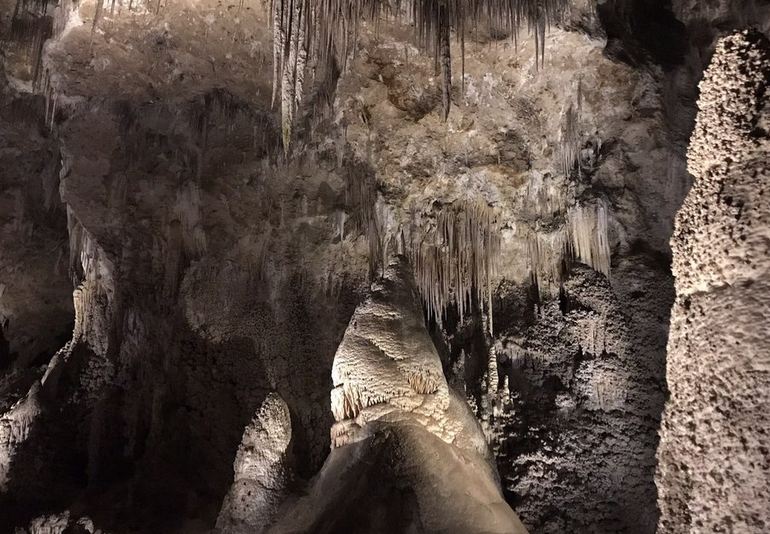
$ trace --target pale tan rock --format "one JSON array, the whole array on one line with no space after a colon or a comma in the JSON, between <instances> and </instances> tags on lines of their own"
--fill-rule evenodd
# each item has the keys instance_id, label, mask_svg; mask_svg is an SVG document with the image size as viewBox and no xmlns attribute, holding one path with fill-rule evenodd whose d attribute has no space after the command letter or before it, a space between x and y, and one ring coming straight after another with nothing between
<instances>
[{"instance_id":1,"label":"pale tan rock","mask_svg":"<svg viewBox=\"0 0 770 534\"><path fill-rule=\"evenodd\" d=\"M670 397L665 406L658 457L657 481L661 513L659 533L709 533L716 532L765 533L770 526L770 437L766 434L770 424L770 343L766 334L770 313L770 201L768 197L770 146L767 130L760 128L770 111L767 92L770 81L770 42L757 31L743 31L721 39L702 82L697 122L688 153L688 168L696 180L678 215L672 245L677 297L672 313L667 363L667 378Z\"/></svg>"}]
</instances>

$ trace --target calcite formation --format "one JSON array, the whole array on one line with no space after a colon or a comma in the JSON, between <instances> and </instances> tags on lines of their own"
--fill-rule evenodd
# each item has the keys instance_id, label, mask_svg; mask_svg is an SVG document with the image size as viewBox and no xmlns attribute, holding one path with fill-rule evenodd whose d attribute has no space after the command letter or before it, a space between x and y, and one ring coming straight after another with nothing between
<instances>
[{"instance_id":1,"label":"calcite formation","mask_svg":"<svg viewBox=\"0 0 770 534\"><path fill-rule=\"evenodd\" d=\"M676 219L676 229L672 240L677 296L672 313L667 363L667 379L670 392L662 424L657 476L661 514L658 532L765 532L770 524L770 479L768 473L770 442L766 430L770 424L767 406L770 396L769 344L764 327L770 314L770 232L770 200L766 194L770 153L768 88L770 84L770 41L758 31L743 31L721 39L702 81L698 117L688 153L688 167L695 181Z\"/></svg>"},{"instance_id":2,"label":"calcite formation","mask_svg":"<svg viewBox=\"0 0 770 534\"><path fill-rule=\"evenodd\" d=\"M269 393L253 420L246 428L233 465L234 473L233 484L225 498L217 520L216 532L237 534L258 532L275 520L280 505L288 496L293 475L291 463L291 418L288 407L281 397L274 393Z\"/></svg>"},{"instance_id":3,"label":"calcite formation","mask_svg":"<svg viewBox=\"0 0 770 534\"><path fill-rule=\"evenodd\" d=\"M480 428L463 398L449 388L442 372L439 357L423 323L415 285L404 257L396 257L390 261L381 278L374 283L370 295L356 310L335 357L332 374L335 386L331 393L332 410L337 421L332 428L332 451L305 497L288 506L268 532L345 532L358 533L404 531L417 532L491 532L525 534L526 529L503 499L495 466ZM405 500L404 491L414 497Z\"/></svg>"},{"instance_id":4,"label":"calcite formation","mask_svg":"<svg viewBox=\"0 0 770 534\"><path fill-rule=\"evenodd\" d=\"M761 359L767 247L766 164L765 47L753 31L721 45L704 82L697 125L697 87L720 34L751 25L768 35L770 8L761 1L555 0L292 0L221 2L216 0L0 1L0 531L195 533L271 529L276 532L515 531L523 526L536 533L644 533L694 530L760 530L762 486L755 481L764 441L744 429L766 423L757 412L765 386ZM667 385L671 394L655 487L657 439ZM692 131L689 165L696 182L674 229L674 218L691 186L686 157ZM679 296L670 322L676 274ZM722 472L695 461L699 453ZM671 323L669 377L665 363Z\"/></svg>"},{"instance_id":5,"label":"calcite formation","mask_svg":"<svg viewBox=\"0 0 770 534\"><path fill-rule=\"evenodd\" d=\"M454 398L445 378L437 351L425 327L418 297L408 263L402 256L391 259L381 278L374 282L371 294L356 310L336 354L332 368L332 378L335 386L331 393L331 406L336 422L331 431L333 448L367 437L370 424L406 419L419 422L445 442L483 454L487 448L482 439L471 437L475 425L468 409L462 410L463 402Z\"/></svg>"}]
</instances>

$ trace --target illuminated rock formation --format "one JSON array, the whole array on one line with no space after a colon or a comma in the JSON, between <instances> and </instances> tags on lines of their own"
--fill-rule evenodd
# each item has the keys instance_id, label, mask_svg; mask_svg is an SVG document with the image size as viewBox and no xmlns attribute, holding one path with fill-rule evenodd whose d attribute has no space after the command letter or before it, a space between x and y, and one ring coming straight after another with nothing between
<instances>
[{"instance_id":1,"label":"illuminated rock formation","mask_svg":"<svg viewBox=\"0 0 770 534\"><path fill-rule=\"evenodd\" d=\"M287 496L292 476L290 464L291 420L288 406L277 394L271 393L265 400L257 414L245 430L234 464L235 479L225 499L217 521L216 531L232 534L257 532L274 521L278 508Z\"/></svg>"},{"instance_id":2,"label":"illuminated rock formation","mask_svg":"<svg viewBox=\"0 0 770 534\"><path fill-rule=\"evenodd\" d=\"M667 363L667 379L670 392L663 418L657 480L661 514L660 533L766 532L770 523L770 479L768 475L770 440L766 430L770 427L770 341L765 334L770 310L770 204L769 194L770 124L770 42L757 31L744 31L721 39L700 86L699 113L688 153L688 168L696 180L677 217L672 245L677 297L672 314Z\"/></svg>"},{"instance_id":3,"label":"illuminated rock formation","mask_svg":"<svg viewBox=\"0 0 770 534\"><path fill-rule=\"evenodd\" d=\"M408 265L402 257L390 261L381 280L374 282L370 295L356 310L335 357L331 401L336 422L332 429L333 450L305 496L282 509L279 520L268 532L346 532L355 533L426 532L526 534L526 530L503 498L496 469L480 427L464 400L447 385L436 350L423 323L419 299Z\"/></svg>"}]
</instances>

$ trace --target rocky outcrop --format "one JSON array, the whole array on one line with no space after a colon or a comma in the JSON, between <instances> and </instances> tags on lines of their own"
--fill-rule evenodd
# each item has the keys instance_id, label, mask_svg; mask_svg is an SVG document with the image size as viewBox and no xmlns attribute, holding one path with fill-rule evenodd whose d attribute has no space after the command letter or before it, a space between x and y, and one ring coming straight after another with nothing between
<instances>
[{"instance_id":1,"label":"rocky outcrop","mask_svg":"<svg viewBox=\"0 0 770 534\"><path fill-rule=\"evenodd\" d=\"M361 439L369 434L369 425L374 422L393 422L405 419L419 422L444 441L457 447L488 457L487 446L464 400L451 390L444 375L438 353L426 329L410 266L402 256L390 260L382 276L373 283L370 295L357 307L336 354L332 368L333 389L331 393L331 406L336 422L331 431L333 448Z\"/></svg>"},{"instance_id":2,"label":"rocky outcrop","mask_svg":"<svg viewBox=\"0 0 770 534\"><path fill-rule=\"evenodd\" d=\"M286 506L269 532L366 533L406 532L491 533L526 534L526 530L502 496L497 471L480 428L464 399L450 390L441 370L441 362L423 323L416 288L408 265L403 258L395 258L387 265L382 278L373 283L371 293L355 311L336 356L333 368L332 408L337 422L332 428L333 450L305 496Z\"/></svg>"},{"instance_id":3,"label":"rocky outcrop","mask_svg":"<svg viewBox=\"0 0 770 534\"><path fill-rule=\"evenodd\" d=\"M770 482L768 476L770 442L766 430L770 425L767 404L770 399L770 345L764 328L770 313L770 200L767 193L770 150L768 90L770 83L770 43L759 31L744 31L721 39L700 87L699 113L688 153L688 168L696 180L676 219L676 229L672 241L677 296L672 314L666 374L670 393L661 430L657 479L661 514L659 532L727 532L760 533L770 528Z\"/></svg>"},{"instance_id":4,"label":"rocky outcrop","mask_svg":"<svg viewBox=\"0 0 770 534\"><path fill-rule=\"evenodd\" d=\"M234 462L234 482L225 498L216 525L216 531L228 534L233 534L261 532L274 521L280 504L287 498L293 473L290 465L291 421L288 405L276 394L271 392L265 400L253 420L246 428Z\"/></svg>"}]
</instances>

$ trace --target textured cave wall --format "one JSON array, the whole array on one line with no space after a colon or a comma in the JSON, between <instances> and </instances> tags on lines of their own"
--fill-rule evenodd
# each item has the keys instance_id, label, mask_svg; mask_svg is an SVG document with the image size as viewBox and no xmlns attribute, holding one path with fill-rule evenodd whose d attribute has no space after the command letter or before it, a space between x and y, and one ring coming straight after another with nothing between
<instances>
[{"instance_id":1,"label":"textured cave wall","mask_svg":"<svg viewBox=\"0 0 770 534\"><path fill-rule=\"evenodd\" d=\"M489 419L502 477L517 510L535 532L593 531L604 532L654 532L656 519L655 488L652 482L657 428L664 397L663 373L667 310L673 297L664 262L642 253L624 258L613 274L612 284L601 274L578 264L566 279L560 297L541 303L534 314L521 310L524 325L506 330L496 341L499 375L511 391L500 390L495 399L499 411Z\"/></svg>"},{"instance_id":2,"label":"textured cave wall","mask_svg":"<svg viewBox=\"0 0 770 534\"><path fill-rule=\"evenodd\" d=\"M554 28L547 38L544 69L535 71L532 42L520 42L517 50L507 41L466 42L465 89L455 84L454 104L445 125L431 111L440 105L440 90L436 85L419 86L417 79L431 79L432 65L399 34L382 29L377 39L365 40L355 68L341 82L339 93L350 148L373 169L390 212L386 224L408 226L416 211L427 225L435 216L430 207L481 197L499 210L502 240L494 293L494 337L485 336L483 317L468 318L458 326L454 307L442 328L435 328L449 380L463 387L492 440L508 500L533 532L653 532L657 521L656 492L653 479L658 426L665 393L665 344L673 293L668 244L675 213L686 191L687 179L680 145L671 143L662 91L663 70L651 65L646 73L607 57L603 40ZM609 268L606 274L574 260L561 246L578 205L588 213L599 204L606 210L608 221L605 231L589 225L584 230L589 237L607 239ZM581 92L578 162L566 177L559 166L560 134L567 110L576 103ZM497 379L489 378L489 355L496 364ZM573 263L572 269L561 273L561 260ZM532 255L533 242L543 254Z\"/></svg>"},{"instance_id":3,"label":"textured cave wall","mask_svg":"<svg viewBox=\"0 0 770 534\"><path fill-rule=\"evenodd\" d=\"M544 532L568 529L626 530L655 524L651 461L657 410L662 399L662 331L671 290L664 253L678 189L667 185L670 155L662 134L657 79L604 57L602 39L556 29L548 38L545 68L536 70L531 40L518 45L484 36L469 45L465 94L458 93L447 125L439 120L440 91L432 79L433 64L401 31L390 26L380 42L367 33L357 60L343 78L336 98L339 111L295 164L276 164L277 128L268 110L269 65L262 12L245 10L236 22L212 4L192 7L171 3L160 12L106 17L91 37L92 4L81 6L82 21L49 45L44 56L49 100L57 103L52 128L63 157L62 198L67 205L73 271L78 285L76 337L55 362L49 401L36 418L39 438L67 445L40 458L67 468L40 481L65 478L66 484L41 508L30 486L18 525L41 509L69 507L74 499L101 523L169 530L212 524L232 475L232 459L244 428L270 388L278 391L290 407L300 473L310 476L326 455L330 361L365 280L367 247L346 198L372 173L383 203L398 216L417 206L443 205L478 194L505 217L500 278L494 301L499 331L494 341L480 335L480 319L435 335L447 339L446 371L468 362L462 378L481 418L489 418L479 385L492 346L500 346L500 375L508 377L519 419L507 424L488 422L503 434L497 447L507 495L530 528ZM552 243L557 257L568 213L576 202L608 206L612 255L612 284L589 268L577 267L573 276L599 288L591 303L562 309L562 299L582 300L588 286L560 299L556 278L543 281L543 295L533 296L529 242ZM559 136L567 107L582 93L579 172L565 177L558 172ZM25 477L10 472L18 490ZM617 400L619 387L633 392ZM523 359L514 349L517 334ZM60 437L74 427L73 439ZM631 307L642 315L620 313Z\"/></svg>"},{"instance_id":4,"label":"textured cave wall","mask_svg":"<svg viewBox=\"0 0 770 534\"><path fill-rule=\"evenodd\" d=\"M259 44L265 39L262 9L247 9L235 20L214 3L193 5L167 3L161 15L135 4L133 16L122 6L91 35L92 4L84 4L65 31L47 43L41 85L35 111L16 110L32 126L46 119L45 137L61 155L61 198L67 207L59 212L66 303L72 303L72 282L66 274L68 265L76 287L74 337L53 360L44 381L4 415L3 456L2 529L25 524L38 513L73 507L91 512L96 523L155 531L205 531L213 524L232 476L232 461L243 431L269 390L277 390L291 407L299 473L310 474L321 464L329 448L328 386L332 358L367 275L364 241L341 233L338 214L345 198L346 181L334 173L336 154L323 145L310 156L286 166L277 164L278 144L274 119L268 109L269 68ZM13 81L30 91L31 74L19 67ZM23 179L48 178L48 173L19 169ZM2 123L20 137L29 134L12 123ZM44 322L38 305L26 309Z\"/></svg>"},{"instance_id":5,"label":"textured cave wall","mask_svg":"<svg viewBox=\"0 0 770 534\"><path fill-rule=\"evenodd\" d=\"M73 339L54 358L42 383L40 367L0 397L8 441L1 443L7 483L0 483L0 505L12 511L2 528L38 521L64 525L88 514L104 529L122 525L147 532L202 532L212 527L232 478L238 443L269 390L284 398L292 420L292 446L300 478L313 476L329 452L331 361L368 278L367 215L389 232L416 224L430 229L444 209L468 200L487 202L500 222L501 245L493 291L494 337L476 304L461 325L451 304L443 329L428 321L449 381L465 390L494 447L507 498L532 532L653 532L657 519L653 453L664 395L665 349L673 291L669 244L674 218L689 185L683 157L695 110L693 94L717 32L737 22L696 3L606 2L596 11L579 1L562 28L551 28L541 69L535 66L533 42L522 35L517 47L499 35L478 34L467 42L465 84L455 82L448 122L440 120L441 94L432 57L416 46L407 29L384 21L377 30L362 24L361 46L339 80L332 114L315 87L301 109L295 159L283 160L277 114L270 108L271 50L264 3L171 2L106 5L93 32L94 3L84 1L45 48L36 97L33 60L10 45L2 61L9 73L3 110L20 118L0 123L2 139L37 139L35 149L20 147L29 166L1 176L2 206L28 206L39 220L29 250L42 256L8 257L25 225L3 221L0 262L15 269L5 295L21 290L20 308L5 341L28 338L41 345L22 359L34 368L59 347L52 332L71 331L73 284L77 317ZM567 230L577 226L597 250L582 258L569 251ZM48 214L43 191L56 190L67 208ZM8 193L35 183L22 204ZM575 223L592 218L602 208L607 225ZM564 173L564 148L574 151L574 164ZM14 3L0 0L6 28ZM0 158L17 158L13 140ZM67 11L58 6L50 13L58 21ZM663 45L655 37L673 31Z\"/></svg>"},{"instance_id":6,"label":"textured cave wall","mask_svg":"<svg viewBox=\"0 0 770 534\"><path fill-rule=\"evenodd\" d=\"M44 98L14 88L6 78L4 66L0 66L0 120L4 126L0 132L0 167L2 174L0 185L0 318L0 391L4 392L3 407L30 386L29 379L34 375L40 376L41 369L71 334L73 318L71 291L72 287L68 274L68 247L66 214L58 194L60 163L58 147L43 121Z\"/></svg>"},{"instance_id":7,"label":"textured cave wall","mask_svg":"<svg viewBox=\"0 0 770 534\"><path fill-rule=\"evenodd\" d=\"M767 161L770 154L768 88L770 80L770 42L757 31L737 33L720 40L700 86L699 113L688 153L688 168L696 180L676 219L676 231L672 239L677 296L672 315L667 364L667 379L670 392L661 431L657 480L661 513L659 532L765 532L770 525L768 467L768 396L770 380L767 357L770 351L764 326L770 313L768 274L768 238Z\"/></svg>"}]
</instances>

